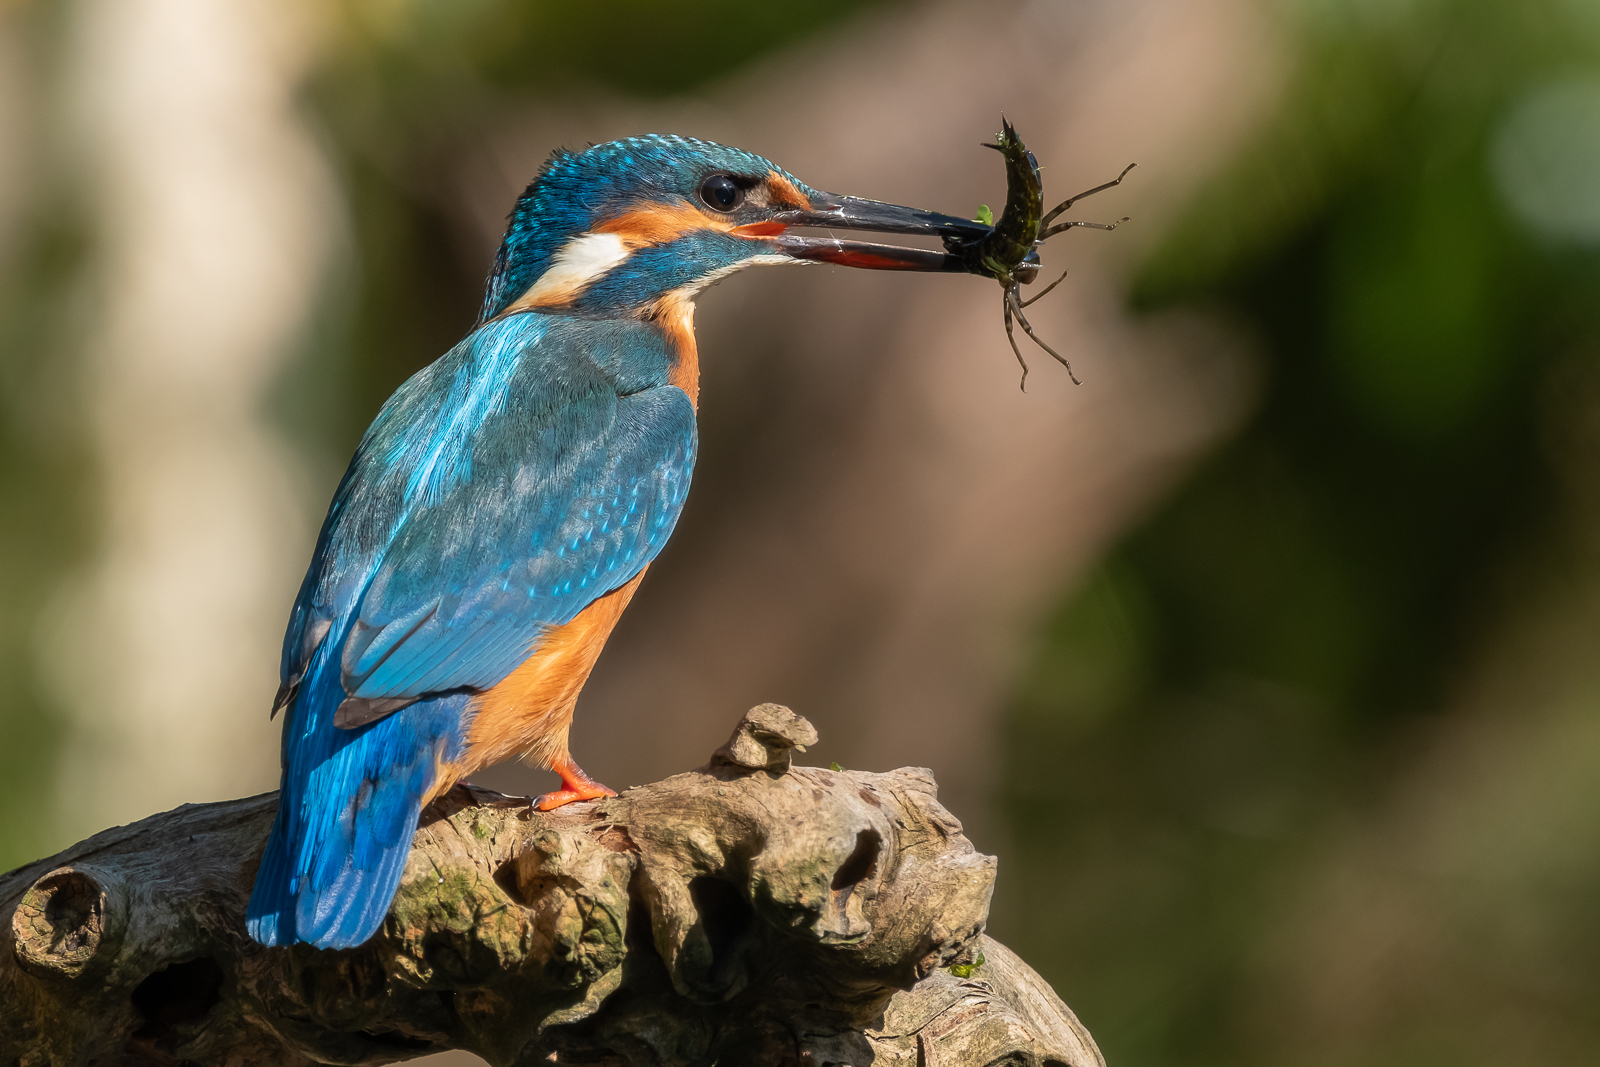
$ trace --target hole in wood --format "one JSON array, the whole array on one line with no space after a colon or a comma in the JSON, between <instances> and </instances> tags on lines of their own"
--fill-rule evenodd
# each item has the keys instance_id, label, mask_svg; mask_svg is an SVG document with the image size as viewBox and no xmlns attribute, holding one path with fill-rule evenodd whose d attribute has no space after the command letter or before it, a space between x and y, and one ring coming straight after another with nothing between
<instances>
[{"instance_id":1,"label":"hole in wood","mask_svg":"<svg viewBox=\"0 0 1600 1067\"><path fill-rule=\"evenodd\" d=\"M834 876L831 885L838 906L843 907L855 887L876 874L878 857L882 843L881 835L871 828L858 831L855 848Z\"/></svg>"},{"instance_id":2,"label":"hole in wood","mask_svg":"<svg viewBox=\"0 0 1600 1067\"><path fill-rule=\"evenodd\" d=\"M146 977L131 994L132 1003L143 1023L134 1034L135 1038L160 1042L170 1039L176 1029L202 1022L219 1001L225 975L217 961L207 956L171 965Z\"/></svg>"},{"instance_id":3,"label":"hole in wood","mask_svg":"<svg viewBox=\"0 0 1600 1067\"><path fill-rule=\"evenodd\" d=\"M742 942L750 932L755 918L752 908L737 888L729 883L706 875L690 880L689 891L712 952L712 964L709 977L713 983L721 984L731 981L734 976L738 953Z\"/></svg>"}]
</instances>

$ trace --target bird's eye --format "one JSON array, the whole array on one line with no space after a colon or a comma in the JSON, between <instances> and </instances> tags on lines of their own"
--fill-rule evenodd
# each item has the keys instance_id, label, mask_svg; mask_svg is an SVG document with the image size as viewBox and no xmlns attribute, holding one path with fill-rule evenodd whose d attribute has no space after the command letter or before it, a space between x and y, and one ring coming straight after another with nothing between
<instances>
[{"instance_id":1,"label":"bird's eye","mask_svg":"<svg viewBox=\"0 0 1600 1067\"><path fill-rule=\"evenodd\" d=\"M722 212L729 212L738 207L744 200L744 192L727 174L714 174L703 180L700 189L700 196L707 206Z\"/></svg>"}]
</instances>

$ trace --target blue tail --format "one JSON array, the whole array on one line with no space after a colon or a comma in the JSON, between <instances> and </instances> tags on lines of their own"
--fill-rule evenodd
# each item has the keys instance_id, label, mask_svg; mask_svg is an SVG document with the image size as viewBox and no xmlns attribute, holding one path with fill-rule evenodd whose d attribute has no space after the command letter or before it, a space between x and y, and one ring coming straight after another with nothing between
<instances>
[{"instance_id":1,"label":"blue tail","mask_svg":"<svg viewBox=\"0 0 1600 1067\"><path fill-rule=\"evenodd\" d=\"M267 946L287 946L301 940L322 948L349 948L368 940L383 922L400 881L425 796L434 784L438 764L458 758L463 743L463 716L470 695L458 691L424 699L373 723L347 731L333 726L333 713L345 693L338 681L338 663L321 663L327 649L319 650L284 725L284 766L278 811L249 902L247 928L253 939Z\"/></svg>"}]
</instances>

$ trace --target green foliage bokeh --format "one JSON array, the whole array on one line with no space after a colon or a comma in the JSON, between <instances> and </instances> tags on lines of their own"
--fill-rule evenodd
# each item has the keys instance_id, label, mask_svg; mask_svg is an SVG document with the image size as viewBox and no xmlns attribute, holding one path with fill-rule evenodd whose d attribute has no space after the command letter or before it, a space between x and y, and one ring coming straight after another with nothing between
<instances>
[{"instance_id":1,"label":"green foliage bokeh","mask_svg":"<svg viewBox=\"0 0 1600 1067\"><path fill-rule=\"evenodd\" d=\"M1590 902L1556 915L1591 953L1568 975L1552 952L1536 980L1495 979L1463 992L1418 964L1432 1009L1394 1008L1394 1019L1347 1038L1350 1048L1287 1043L1257 1016L1286 971L1271 959L1293 901L1326 874L1346 830L1379 810L1410 773L1413 744L1454 712L1456 691L1526 577L1570 563L1575 516L1551 442L1552 391L1583 383L1600 347L1600 258L1578 212L1567 234L1519 218L1495 153L1518 103L1554 80L1600 76L1600 30L1588 5L1553 1L1309 2L1281 6L1297 49L1294 81L1272 125L1188 211L1188 218L1145 267L1131 300L1146 312L1186 306L1221 315L1254 340L1264 380L1258 408L1245 426L1118 546L1048 626L1009 715L1009 800L1016 845L1001 934L1031 938L1031 956L1092 1026L1110 1061L1122 1065L1323 1062L1487 1064L1506 1061L1518 1038L1537 1032L1585 1063L1599 1053L1589 999L1600 980ZM1443 973L1501 967L1496 950L1463 935ZM1538 906L1522 886L1494 899L1489 910L1504 919ZM1573 877L1600 899L1600 863L1578 862ZM1550 848L1582 855L1595 842L1551 837ZM1555 1062L1525 1043L1514 1062ZM1481 1007L1487 985L1511 1003ZM1561 152L1582 132L1558 128Z\"/></svg>"}]
</instances>

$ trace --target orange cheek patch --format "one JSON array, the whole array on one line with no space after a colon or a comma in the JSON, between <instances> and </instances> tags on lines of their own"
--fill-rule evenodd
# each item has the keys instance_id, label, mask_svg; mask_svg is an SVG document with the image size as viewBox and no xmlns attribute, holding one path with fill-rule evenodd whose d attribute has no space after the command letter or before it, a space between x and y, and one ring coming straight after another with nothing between
<instances>
[{"instance_id":1,"label":"orange cheek patch","mask_svg":"<svg viewBox=\"0 0 1600 1067\"><path fill-rule=\"evenodd\" d=\"M719 223L690 205L655 203L598 223L592 228L597 232L616 234L633 247L668 243L693 230L700 229L730 230L730 226Z\"/></svg>"},{"instance_id":2,"label":"orange cheek patch","mask_svg":"<svg viewBox=\"0 0 1600 1067\"><path fill-rule=\"evenodd\" d=\"M787 227L783 223L764 221L735 226L731 222L710 217L691 205L654 203L594 224L593 232L616 234L631 248L669 243L695 230L717 230L746 238L773 236L786 232ZM788 182L775 174L774 179L783 184L772 191L786 204L808 208L809 202Z\"/></svg>"},{"instance_id":3,"label":"orange cheek patch","mask_svg":"<svg viewBox=\"0 0 1600 1067\"><path fill-rule=\"evenodd\" d=\"M809 199L790 181L783 175L770 171L766 182L772 204L804 209L811 207Z\"/></svg>"}]
</instances>

